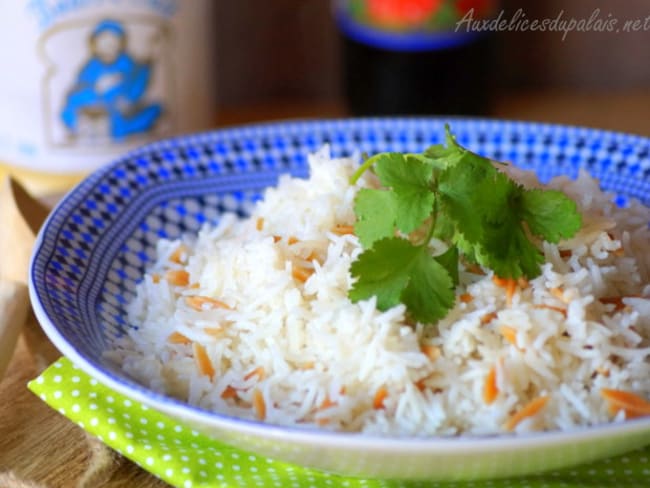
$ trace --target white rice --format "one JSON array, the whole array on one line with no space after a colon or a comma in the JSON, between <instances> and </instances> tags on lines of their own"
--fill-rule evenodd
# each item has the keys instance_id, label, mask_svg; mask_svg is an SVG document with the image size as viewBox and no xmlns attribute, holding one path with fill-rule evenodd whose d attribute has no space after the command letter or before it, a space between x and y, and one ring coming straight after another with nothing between
<instances>
[{"instance_id":1,"label":"white rice","mask_svg":"<svg viewBox=\"0 0 650 488\"><path fill-rule=\"evenodd\" d=\"M350 265L362 250L355 236L332 233L335 226L354 224L353 200L358 188L375 184L369 172L353 187L347 181L358 164L350 159L330 159L326 148L310 157L311 175L309 181L282 176L278 187L268 190L247 221L225 214L216 227L205 226L197 236L158 242L158 259L138 286L136 299L128 306L131 334L109 354L128 374L157 391L168 393L207 410L277 424L400 436L419 436L500 433L512 414L537 397L548 396L547 404L535 415L518 424L515 431L566 429L625 419L621 412L613 418L599 390L607 387L650 396L650 297L649 209L636 202L623 209L612 203L612 196L600 191L597 182L583 172L576 181L557 177L548 186L562 190L576 200L583 214L584 226L575 237L558 245L543 243L544 273L516 292L509 306L503 288L494 284L491 274L481 275L462 269L458 295L469 294L474 298L466 304L460 300L446 318L433 327L407 325L403 305L383 312L376 310L374 299L354 304L346 297L351 284ZM200 373L191 344L171 344L168 339L174 331L204 346L215 373L211 376ZM196 311L185 302L192 294L214 298L230 306ZM491 405L482 398L486 377L494 366L498 395ZM167 270L183 269L189 273L189 286L174 286L164 279ZM538 185L533 175L511 168L510 173L529 186ZM304 284L291 275L295 266L314 270ZM508 342L499 330L503 325L516 329L516 346ZM599 298L626 296L624 308L602 303ZM421 351L423 344L438 346L440 355L432 360ZM379 409L373 403L380 388L388 392ZM181 244L185 249L177 263L169 259ZM255 407L255 396L262 395L265 412ZM481 318L494 311L496 318L484 325ZM264 374L250 374L261 367Z\"/></svg>"}]
</instances>

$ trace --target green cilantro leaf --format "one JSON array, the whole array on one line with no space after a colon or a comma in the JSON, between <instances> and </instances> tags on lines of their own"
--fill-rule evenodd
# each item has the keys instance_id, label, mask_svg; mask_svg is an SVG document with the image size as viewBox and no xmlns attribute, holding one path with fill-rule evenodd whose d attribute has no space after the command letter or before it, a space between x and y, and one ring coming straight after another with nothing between
<instances>
[{"instance_id":1,"label":"green cilantro leaf","mask_svg":"<svg viewBox=\"0 0 650 488\"><path fill-rule=\"evenodd\" d=\"M434 323L438 320L444 318L455 303L454 281L442 264L426 252L425 248L421 247L409 272L410 279L401 296L401 300L406 306L411 316L416 320L423 323Z\"/></svg>"},{"instance_id":2,"label":"green cilantro leaf","mask_svg":"<svg viewBox=\"0 0 650 488\"><path fill-rule=\"evenodd\" d=\"M472 154L467 154L455 165L451 166L442 172L438 179L438 191L440 195L440 210L451 218L455 223L458 229L468 240L475 242L480 240L483 232L483 216L492 201L492 190L491 179L495 178L496 170L488 163L486 164Z\"/></svg>"},{"instance_id":3,"label":"green cilantro leaf","mask_svg":"<svg viewBox=\"0 0 650 488\"><path fill-rule=\"evenodd\" d=\"M389 237L394 235L395 224L397 217L397 206L393 193L386 191L365 188L358 191L354 204L357 220L355 224L355 232L364 248L370 248L375 241L385 237Z\"/></svg>"},{"instance_id":4,"label":"green cilantro leaf","mask_svg":"<svg viewBox=\"0 0 650 488\"><path fill-rule=\"evenodd\" d=\"M459 150L455 147L446 147L442 145L433 145L426 149L422 156L431 162L440 169L443 169L449 166L457 163L459 159L463 156L464 152Z\"/></svg>"},{"instance_id":5,"label":"green cilantro leaf","mask_svg":"<svg viewBox=\"0 0 650 488\"><path fill-rule=\"evenodd\" d=\"M500 222L486 223L485 230L485 236L482 242L476 246L474 250L477 262L481 265L492 269L498 276L506 278L517 278L524 275L530 278L538 276L540 272L540 265L543 261L543 256L537 247L528 238L520 222L515 215L510 215L507 219Z\"/></svg>"},{"instance_id":6,"label":"green cilantro leaf","mask_svg":"<svg viewBox=\"0 0 650 488\"><path fill-rule=\"evenodd\" d=\"M455 246L450 246L443 254L439 255L434 258L437 262L443 266L452 280L454 286L458 285L459 281L459 272L458 268L459 258L458 248Z\"/></svg>"},{"instance_id":7,"label":"green cilantro leaf","mask_svg":"<svg viewBox=\"0 0 650 488\"><path fill-rule=\"evenodd\" d=\"M443 317L453 305L455 298L452 279L442 265L432 257L425 246L414 246L407 240L397 237L382 239L374 243L373 247L364 251L351 266L351 274L356 280L349 293L350 299L355 302L375 296L379 310L385 310L402 302L406 305L414 319L427 323L431 323Z\"/></svg>"},{"instance_id":8,"label":"green cilantro leaf","mask_svg":"<svg viewBox=\"0 0 650 488\"><path fill-rule=\"evenodd\" d=\"M433 166L421 159L397 153L387 153L384 158L379 158L375 164L375 171L383 185L392 189L396 206L396 224L399 230L407 234L417 229L432 212L435 195L431 190L430 185L433 173Z\"/></svg>"},{"instance_id":9,"label":"green cilantro leaf","mask_svg":"<svg viewBox=\"0 0 650 488\"><path fill-rule=\"evenodd\" d=\"M460 146L446 125L446 145L430 146L423 155L391 153L378 154L366 160L350 179L354 184L363 173L373 166L383 189L361 189L355 199L356 233L365 250L351 266L351 274L355 280L348 297L354 302L376 296L378 309L384 310L401 302L405 304L411 317L429 324L445 316L455 302L454 288L458 283L458 265L460 258L489 268L501 278L535 277L539 275L543 258L537 238L555 243L576 233L581 225L581 217L574 202L557 190L527 190L496 169L493 162ZM447 244L448 250L441 255L433 257L428 245L433 237Z\"/></svg>"},{"instance_id":10,"label":"green cilantro leaf","mask_svg":"<svg viewBox=\"0 0 650 488\"><path fill-rule=\"evenodd\" d=\"M469 255L479 264L493 270L498 276L510 278L517 278L523 275L530 277L537 276L540 271L539 265L542 261L542 256L536 245L528 240L522 221L522 195L525 190L503 173L494 170L492 177L485 180L483 188L485 196L489 197L480 202L480 209L482 225L482 234L478 240L467 239L473 244L473 252Z\"/></svg>"},{"instance_id":11,"label":"green cilantro leaf","mask_svg":"<svg viewBox=\"0 0 650 488\"><path fill-rule=\"evenodd\" d=\"M546 190L534 189L524 192L522 200L523 206L523 217L532 233L542 237L548 242L555 243L572 236L582 227L582 221L581 216L577 209L576 203L561 192L556 190Z\"/></svg>"},{"instance_id":12,"label":"green cilantro leaf","mask_svg":"<svg viewBox=\"0 0 650 488\"><path fill-rule=\"evenodd\" d=\"M350 270L353 277L357 279L349 293L350 299L355 302L361 300L367 299L373 296L377 296L377 307L381 310L385 310L400 303L401 293L408 283L409 279L409 272L421 250L414 246L405 239L395 237L382 239L374 243L373 247L364 251L352 264Z\"/></svg>"}]
</instances>

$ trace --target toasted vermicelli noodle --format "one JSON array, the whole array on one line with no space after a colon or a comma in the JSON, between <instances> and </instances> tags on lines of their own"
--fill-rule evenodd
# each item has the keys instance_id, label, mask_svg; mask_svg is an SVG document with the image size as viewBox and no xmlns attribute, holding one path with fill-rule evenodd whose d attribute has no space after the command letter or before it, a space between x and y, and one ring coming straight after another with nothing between
<instances>
[{"instance_id":1,"label":"toasted vermicelli noodle","mask_svg":"<svg viewBox=\"0 0 650 488\"><path fill-rule=\"evenodd\" d=\"M650 395L650 308L649 209L636 202L619 209L585 172L576 179L556 178L547 186L564 191L577 202L585 225L572 239L555 244L540 243L545 259L540 277L530 280L502 280L475 266L462 266L455 307L435 326L408 323L402 304L383 312L376 309L374 299L353 303L346 297L352 282L349 267L362 250L354 231L353 201L358 189L378 184L369 172L352 187L348 180L358 164L351 159L331 159L326 148L310 157L311 175L308 180L283 176L256 206L247 220L224 214L216 226L205 226L197 235L158 242L156 263L148 270L127 310L134 329L108 353L131 376L157 391L167 393L207 410L277 424L398 436L452 435L563 429L614 421L644 414L644 398ZM540 186L533 174L510 167L510 175L527 186ZM442 243L432 242L432 252L442 252Z\"/></svg>"}]
</instances>

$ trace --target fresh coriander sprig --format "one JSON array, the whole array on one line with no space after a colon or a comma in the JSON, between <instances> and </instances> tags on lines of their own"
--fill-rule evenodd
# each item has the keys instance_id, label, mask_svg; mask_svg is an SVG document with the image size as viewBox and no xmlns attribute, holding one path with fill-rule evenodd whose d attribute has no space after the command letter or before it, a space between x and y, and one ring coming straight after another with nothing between
<instances>
[{"instance_id":1,"label":"fresh coriander sprig","mask_svg":"<svg viewBox=\"0 0 650 488\"><path fill-rule=\"evenodd\" d=\"M422 154L381 153L368 158L350 179L353 184L372 166L379 179L382 189L360 189L353 206L357 219L354 230L365 250L351 266L351 273L355 281L348 296L354 302L376 296L378 309L384 310L403 302L412 318L426 324L431 324L444 317L454 305L460 257L491 269L502 278L537 277L544 258L532 236L554 243L573 236L581 227L582 221L575 203L562 192L552 190L526 189L495 168L491 161L460 146L446 125L446 146L438 145L429 148ZM434 237L447 245L447 251L437 256L432 255L429 244Z\"/></svg>"}]
</instances>

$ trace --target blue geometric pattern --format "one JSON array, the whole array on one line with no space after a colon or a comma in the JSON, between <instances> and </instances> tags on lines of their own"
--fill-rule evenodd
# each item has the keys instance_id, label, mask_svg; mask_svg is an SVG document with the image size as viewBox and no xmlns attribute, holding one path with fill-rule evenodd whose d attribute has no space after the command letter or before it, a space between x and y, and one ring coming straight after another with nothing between
<instances>
[{"instance_id":1,"label":"blue geometric pattern","mask_svg":"<svg viewBox=\"0 0 650 488\"><path fill-rule=\"evenodd\" d=\"M484 155L536 171L543 181L564 173L574 178L582 167L600 180L603 187L616 193L618 202L623 205L632 196L650 205L650 140L642 137L575 127L491 120L399 118L288 122L249 126L166 140L138 149L90 176L60 203L42 230L31 270L31 283L39 317L56 343L69 345L78 361L119 383L142 392L147 391L102 359L101 352L132 325L127 322L124 307L133 297L136 284L154 257L156 241L162 237L172 238L197 231L203 223L216 223L223 212L234 212L245 217L266 187L275 184L280 173L307 176L307 154L328 143L334 156L391 151L417 152L444 140L444 123L449 122L460 143ZM160 397L160 401L179 403L172 399Z\"/></svg>"}]
</instances>

